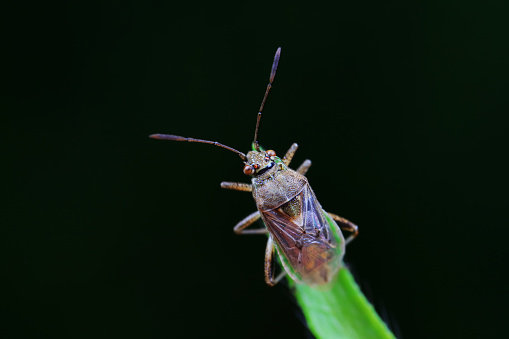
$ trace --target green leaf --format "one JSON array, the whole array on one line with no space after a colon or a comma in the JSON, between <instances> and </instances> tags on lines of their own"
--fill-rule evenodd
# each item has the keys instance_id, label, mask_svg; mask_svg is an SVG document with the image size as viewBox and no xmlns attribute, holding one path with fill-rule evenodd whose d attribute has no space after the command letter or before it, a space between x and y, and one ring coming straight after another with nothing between
<instances>
[{"instance_id":1,"label":"green leaf","mask_svg":"<svg viewBox=\"0 0 509 339\"><path fill-rule=\"evenodd\" d=\"M305 316L309 328L318 339L327 339L331 338L340 339L395 338L391 332L362 293L348 269L344 267L339 272L337 277L328 290L314 288L301 284L290 283L294 290L296 298Z\"/></svg>"}]
</instances>

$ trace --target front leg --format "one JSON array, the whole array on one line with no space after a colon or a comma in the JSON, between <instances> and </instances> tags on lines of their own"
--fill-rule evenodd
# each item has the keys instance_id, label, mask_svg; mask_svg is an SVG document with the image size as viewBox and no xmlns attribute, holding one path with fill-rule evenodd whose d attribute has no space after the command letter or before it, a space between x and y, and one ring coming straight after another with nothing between
<instances>
[{"instance_id":1,"label":"front leg","mask_svg":"<svg viewBox=\"0 0 509 339\"><path fill-rule=\"evenodd\" d=\"M309 159L307 159L300 165L296 171L297 172L302 175L305 175L309 169L312 163L311 162Z\"/></svg>"},{"instance_id":2,"label":"front leg","mask_svg":"<svg viewBox=\"0 0 509 339\"><path fill-rule=\"evenodd\" d=\"M293 158L294 154L295 154L298 147L298 143L293 143L289 150L288 150L283 158L283 163L288 167L290 163ZM305 175L311 165L311 160L307 159L300 165L296 171L300 174Z\"/></svg>"},{"instance_id":3,"label":"front leg","mask_svg":"<svg viewBox=\"0 0 509 339\"><path fill-rule=\"evenodd\" d=\"M286 153L282 160L285 165L288 167L298 147L298 144L294 142Z\"/></svg>"},{"instance_id":4,"label":"front leg","mask_svg":"<svg viewBox=\"0 0 509 339\"><path fill-rule=\"evenodd\" d=\"M233 190L251 192L252 190L252 185L250 184L234 182L221 182L221 188L229 189Z\"/></svg>"}]
</instances>

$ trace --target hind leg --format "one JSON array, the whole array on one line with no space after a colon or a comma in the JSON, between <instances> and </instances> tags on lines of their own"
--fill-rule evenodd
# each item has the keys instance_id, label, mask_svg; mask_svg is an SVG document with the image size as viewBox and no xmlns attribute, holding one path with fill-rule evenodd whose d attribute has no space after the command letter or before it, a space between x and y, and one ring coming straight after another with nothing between
<instances>
[{"instance_id":1,"label":"hind leg","mask_svg":"<svg viewBox=\"0 0 509 339\"><path fill-rule=\"evenodd\" d=\"M265 272L265 282L270 286L274 286L286 275L286 271L284 270L276 277L274 277L275 273L275 250L273 241L270 235L267 243L265 257L264 274Z\"/></svg>"},{"instance_id":2,"label":"hind leg","mask_svg":"<svg viewBox=\"0 0 509 339\"><path fill-rule=\"evenodd\" d=\"M359 227L346 219L339 216L335 214L327 212L331 218L338 222L339 224L338 226L343 230L345 230L353 233L346 239L345 245L346 244L347 244L353 240L358 234L359 233L358 228Z\"/></svg>"}]
</instances>

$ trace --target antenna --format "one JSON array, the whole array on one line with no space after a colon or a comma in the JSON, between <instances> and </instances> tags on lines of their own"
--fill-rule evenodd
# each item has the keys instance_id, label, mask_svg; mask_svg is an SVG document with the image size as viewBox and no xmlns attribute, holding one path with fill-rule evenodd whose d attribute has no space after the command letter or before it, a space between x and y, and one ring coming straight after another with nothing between
<instances>
[{"instance_id":1,"label":"antenna","mask_svg":"<svg viewBox=\"0 0 509 339\"><path fill-rule=\"evenodd\" d=\"M225 145L218 142L199 139L192 138L188 138L180 136L164 134L153 134L148 137L155 139L167 140L178 141L183 141L201 143L211 144L217 146L227 149L236 153L240 156L243 161L247 161L247 158L245 154L231 147Z\"/></svg>"},{"instance_id":2,"label":"antenna","mask_svg":"<svg viewBox=\"0 0 509 339\"><path fill-rule=\"evenodd\" d=\"M260 121L263 108L269 92L273 84L280 57L281 51L281 47L279 47L276 52L275 54L273 63L271 71L268 85L264 96L257 116L257 120L254 137L254 144L257 151L260 151L260 147L257 140Z\"/></svg>"}]
</instances>

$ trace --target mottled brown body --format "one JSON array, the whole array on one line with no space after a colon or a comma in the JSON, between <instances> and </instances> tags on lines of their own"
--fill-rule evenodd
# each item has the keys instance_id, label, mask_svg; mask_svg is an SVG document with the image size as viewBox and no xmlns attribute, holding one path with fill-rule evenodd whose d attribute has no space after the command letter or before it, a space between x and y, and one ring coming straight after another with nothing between
<instances>
[{"instance_id":1,"label":"mottled brown body","mask_svg":"<svg viewBox=\"0 0 509 339\"><path fill-rule=\"evenodd\" d=\"M269 234L270 240L274 242L275 246L285 270L296 282L305 283L312 286L326 284L332 279L340 267L344 251L345 241L336 223L331 219L327 220L325 216L326 212L321 207L304 175L287 167L285 161L289 163L298 146L294 143L283 160L275 156L268 156L268 152L262 151L252 151L247 154L247 166L253 167L252 193L261 217Z\"/></svg>"}]
</instances>

